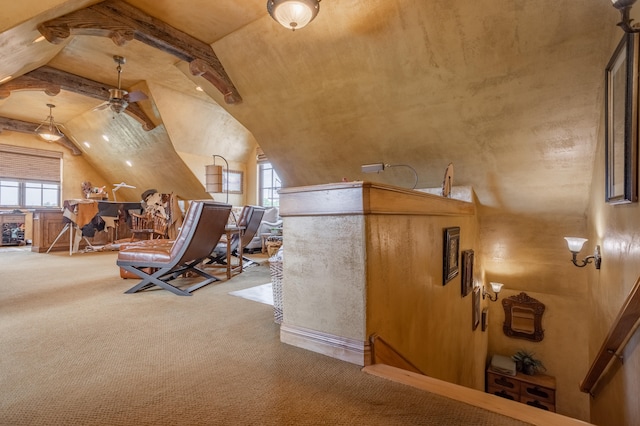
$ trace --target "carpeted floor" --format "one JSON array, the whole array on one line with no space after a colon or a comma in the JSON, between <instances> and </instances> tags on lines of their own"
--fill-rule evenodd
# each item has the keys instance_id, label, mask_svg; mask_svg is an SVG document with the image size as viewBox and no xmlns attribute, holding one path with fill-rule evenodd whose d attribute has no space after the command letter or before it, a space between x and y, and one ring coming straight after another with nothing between
<instances>
[{"instance_id":1,"label":"carpeted floor","mask_svg":"<svg viewBox=\"0 0 640 426\"><path fill-rule=\"evenodd\" d=\"M137 281L120 279L115 264L116 252L104 252L69 255L65 252L38 254L22 250L0 252L0 425L308 425L517 425L524 424L493 413L363 373L358 366L283 344L279 340L279 327L273 320L273 308L267 304L233 296L228 293L270 282L268 264L253 267L228 281L212 284L197 291L190 297L180 297L163 290L153 290L131 295L122 294Z\"/></svg>"}]
</instances>

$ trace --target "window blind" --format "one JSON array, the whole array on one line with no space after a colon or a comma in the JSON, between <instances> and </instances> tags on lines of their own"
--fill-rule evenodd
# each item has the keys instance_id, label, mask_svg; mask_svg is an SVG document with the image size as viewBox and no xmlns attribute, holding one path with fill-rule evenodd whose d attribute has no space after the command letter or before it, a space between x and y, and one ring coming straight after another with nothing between
<instances>
[{"instance_id":1,"label":"window blind","mask_svg":"<svg viewBox=\"0 0 640 426\"><path fill-rule=\"evenodd\" d=\"M38 149L0 144L0 178L18 179L22 179L53 182L60 183L61 179L61 160L63 156L61 152L42 150Z\"/></svg>"}]
</instances>

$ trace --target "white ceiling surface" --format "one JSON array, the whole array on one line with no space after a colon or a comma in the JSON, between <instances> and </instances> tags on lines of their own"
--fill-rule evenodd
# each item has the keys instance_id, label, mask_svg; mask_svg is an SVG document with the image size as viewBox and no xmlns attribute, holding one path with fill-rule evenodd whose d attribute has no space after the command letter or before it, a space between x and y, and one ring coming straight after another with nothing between
<instances>
[{"instance_id":1,"label":"white ceiling surface","mask_svg":"<svg viewBox=\"0 0 640 426\"><path fill-rule=\"evenodd\" d=\"M244 161L256 141L271 159L288 187L343 180L372 180L404 186L413 185L413 175L402 168L392 168L379 175L361 175L360 164L376 162L412 165L419 175L419 188L440 186L446 165L454 162L454 185L473 186L482 205L510 212L554 211L581 215L586 208L594 158L597 137L602 121L604 69L613 49L618 12L605 0L478 0L419 1L415 0L323 0L317 18L306 28L292 32L281 27L266 14L266 0L130 0L130 4L211 45L244 100L240 105L224 105L221 94L202 78L189 76L184 62L134 40L121 48L105 37L76 36L61 45L31 42L39 35L36 24L97 2L29 0L6 5L0 18L0 77L25 73L44 64L112 85L118 83L113 54L125 56L123 87L144 87L151 99L140 105L162 125L150 132L122 132L142 140L122 140L117 150L124 156L159 138L171 141L156 147L196 155L226 154L234 161ZM100 101L63 91L53 98L41 92L20 91L0 102L0 115L39 123L47 116L46 102L55 103L55 121L82 128L83 137L95 137L103 132L106 111L91 111ZM94 160L106 178L127 181L125 169L112 176L113 159ZM193 90L200 84L206 92Z\"/></svg>"}]
</instances>

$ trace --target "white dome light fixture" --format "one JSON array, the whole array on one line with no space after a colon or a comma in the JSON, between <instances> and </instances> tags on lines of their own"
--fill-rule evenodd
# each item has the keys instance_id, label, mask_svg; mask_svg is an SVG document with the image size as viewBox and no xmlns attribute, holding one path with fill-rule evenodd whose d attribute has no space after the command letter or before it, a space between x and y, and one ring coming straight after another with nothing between
<instances>
[{"instance_id":1,"label":"white dome light fixture","mask_svg":"<svg viewBox=\"0 0 640 426\"><path fill-rule=\"evenodd\" d=\"M294 31L304 27L314 19L318 13L320 0L267 0L267 10L271 17L283 26Z\"/></svg>"}]
</instances>

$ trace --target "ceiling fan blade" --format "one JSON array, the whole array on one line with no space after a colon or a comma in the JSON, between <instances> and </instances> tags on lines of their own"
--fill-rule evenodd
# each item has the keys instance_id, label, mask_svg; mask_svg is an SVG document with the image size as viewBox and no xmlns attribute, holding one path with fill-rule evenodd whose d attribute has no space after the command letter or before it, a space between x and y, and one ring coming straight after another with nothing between
<instances>
[{"instance_id":1,"label":"ceiling fan blade","mask_svg":"<svg viewBox=\"0 0 640 426\"><path fill-rule=\"evenodd\" d=\"M96 111L106 109L110 104L110 102L108 101L106 101L92 109L94 110L92 111Z\"/></svg>"},{"instance_id":2,"label":"ceiling fan blade","mask_svg":"<svg viewBox=\"0 0 640 426\"><path fill-rule=\"evenodd\" d=\"M126 95L125 94L125 98L129 103L136 102L149 99L148 98L147 96L144 92L140 91L133 91L135 92L131 92Z\"/></svg>"}]
</instances>

